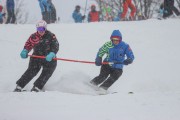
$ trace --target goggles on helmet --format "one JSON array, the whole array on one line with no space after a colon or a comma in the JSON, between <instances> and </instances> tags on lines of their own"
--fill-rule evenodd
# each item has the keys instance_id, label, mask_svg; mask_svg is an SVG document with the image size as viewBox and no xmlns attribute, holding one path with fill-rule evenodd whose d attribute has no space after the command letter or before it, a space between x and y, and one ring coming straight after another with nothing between
<instances>
[{"instance_id":1,"label":"goggles on helmet","mask_svg":"<svg viewBox=\"0 0 180 120\"><path fill-rule=\"evenodd\" d=\"M46 28L42 27L37 27L37 31L43 32L46 31Z\"/></svg>"}]
</instances>

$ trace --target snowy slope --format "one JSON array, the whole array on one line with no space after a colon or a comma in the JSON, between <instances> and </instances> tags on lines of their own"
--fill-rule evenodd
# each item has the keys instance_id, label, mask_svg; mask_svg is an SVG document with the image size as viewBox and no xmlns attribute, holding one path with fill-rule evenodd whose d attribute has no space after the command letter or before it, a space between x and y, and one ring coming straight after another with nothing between
<instances>
[{"instance_id":1,"label":"snowy slope","mask_svg":"<svg viewBox=\"0 0 180 120\"><path fill-rule=\"evenodd\" d=\"M123 22L106 23L106 22L99 23L69 24L62 24L49 25L48 29L55 33L60 43L60 49L57 56L61 58L65 58L81 60L94 61L97 51L109 38L114 29L119 29L122 33L124 42L129 43L135 54L135 60L133 64L124 68L124 72L122 76L109 90L110 92L117 91L118 93L114 94L110 94L103 96L96 96L96 92L85 84L99 74L99 68L91 64L86 64L58 61L58 67L46 85L45 88L48 92L36 93L27 92L19 93L10 92L16 87L15 81L16 82L28 67L28 60L21 59L19 55L25 42L31 33L35 32L35 25L0 25L0 49L1 53L0 62L0 120L60 120L120 120L118 119L127 120L180 120L180 81L179 70L180 66L179 61L180 61L179 32L180 21L175 19L170 19L161 21L152 19L145 21ZM24 89L31 89L36 76ZM135 94L128 94L131 90Z\"/></svg>"}]
</instances>

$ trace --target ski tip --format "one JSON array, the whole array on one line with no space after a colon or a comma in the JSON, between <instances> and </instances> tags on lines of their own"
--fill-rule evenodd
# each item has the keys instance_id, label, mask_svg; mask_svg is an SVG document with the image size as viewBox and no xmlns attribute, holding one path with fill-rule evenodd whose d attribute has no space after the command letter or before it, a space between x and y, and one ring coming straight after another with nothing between
<instances>
[{"instance_id":1,"label":"ski tip","mask_svg":"<svg viewBox=\"0 0 180 120\"><path fill-rule=\"evenodd\" d=\"M134 92L128 92L128 94L134 94Z\"/></svg>"}]
</instances>

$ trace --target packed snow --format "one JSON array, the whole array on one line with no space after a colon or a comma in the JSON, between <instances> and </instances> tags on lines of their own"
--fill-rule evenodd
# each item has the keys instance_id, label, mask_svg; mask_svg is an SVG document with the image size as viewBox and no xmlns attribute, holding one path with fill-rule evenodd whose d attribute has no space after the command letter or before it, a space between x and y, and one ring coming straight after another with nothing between
<instances>
[{"instance_id":1,"label":"packed snow","mask_svg":"<svg viewBox=\"0 0 180 120\"><path fill-rule=\"evenodd\" d=\"M89 81L99 74L100 67L90 64L68 62L62 61L58 61L58 65L56 70L43 89L47 91L38 93L26 92L18 93L12 92L16 86L16 82L28 67L29 59L20 59L20 53L23 48L24 44L30 35L36 31L35 24L23 25L18 25L4 24L0 25L0 49L1 53L0 62L0 120L69 120L180 120L180 78L179 73L180 49L179 32L180 20L178 19L158 20L154 19L144 21L122 22L81 23L83 24L66 24L64 23L48 25L48 29L55 34L60 44L60 49L57 55L60 59L61 58L90 61L94 61L98 50L104 43L108 41L113 30L118 29L122 32L123 37L123 41L127 42L131 47L135 56L134 64L124 67L123 75L119 79L109 90L109 92L119 92L114 94L101 95L97 95L95 90L88 86ZM29 90L32 88L34 82L39 75L36 76L24 89ZM127 94L132 91L135 94Z\"/></svg>"}]
</instances>

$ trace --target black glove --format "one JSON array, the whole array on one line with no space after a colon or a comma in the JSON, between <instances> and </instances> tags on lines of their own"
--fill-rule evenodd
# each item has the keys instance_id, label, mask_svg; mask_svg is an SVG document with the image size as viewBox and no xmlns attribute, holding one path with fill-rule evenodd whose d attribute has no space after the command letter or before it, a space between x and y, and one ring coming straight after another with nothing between
<instances>
[{"instance_id":1,"label":"black glove","mask_svg":"<svg viewBox=\"0 0 180 120\"><path fill-rule=\"evenodd\" d=\"M82 17L82 20L84 20L86 16L84 14Z\"/></svg>"},{"instance_id":2,"label":"black glove","mask_svg":"<svg viewBox=\"0 0 180 120\"><path fill-rule=\"evenodd\" d=\"M132 59L128 58L125 60L124 60L123 64L126 65L131 64L133 62Z\"/></svg>"},{"instance_id":3,"label":"black glove","mask_svg":"<svg viewBox=\"0 0 180 120\"><path fill-rule=\"evenodd\" d=\"M95 61L96 66L101 66L102 64L102 58L101 57L97 57Z\"/></svg>"}]
</instances>

